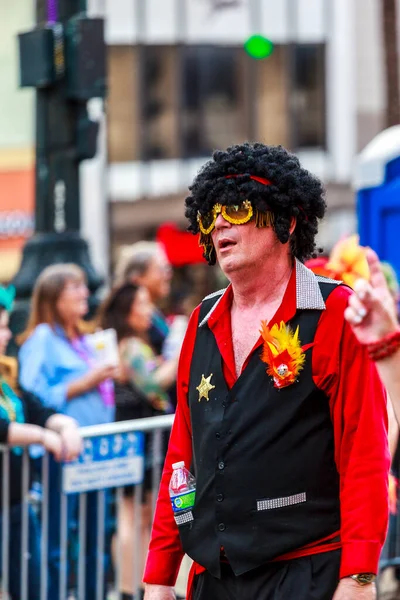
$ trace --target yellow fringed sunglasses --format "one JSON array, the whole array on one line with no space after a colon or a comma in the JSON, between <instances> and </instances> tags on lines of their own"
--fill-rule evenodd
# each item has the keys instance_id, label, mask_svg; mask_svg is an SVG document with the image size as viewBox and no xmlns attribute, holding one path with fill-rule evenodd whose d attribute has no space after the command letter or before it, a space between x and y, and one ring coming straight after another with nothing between
<instances>
[{"instance_id":1,"label":"yellow fringed sunglasses","mask_svg":"<svg viewBox=\"0 0 400 600\"><path fill-rule=\"evenodd\" d=\"M254 213L253 208L249 200L245 200L241 204L235 205L222 205L218 203L214 205L211 211L203 215L198 211L197 219L201 233L204 235L209 235L213 230L215 226L215 223L219 214L229 223L237 225L243 224L249 222L252 218Z\"/></svg>"}]
</instances>

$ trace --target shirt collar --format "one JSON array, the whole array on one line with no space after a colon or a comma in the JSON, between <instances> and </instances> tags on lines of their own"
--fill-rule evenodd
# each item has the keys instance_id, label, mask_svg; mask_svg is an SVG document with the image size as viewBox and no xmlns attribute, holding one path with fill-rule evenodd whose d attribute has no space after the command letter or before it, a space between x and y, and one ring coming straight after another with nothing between
<instances>
[{"instance_id":1,"label":"shirt collar","mask_svg":"<svg viewBox=\"0 0 400 600\"><path fill-rule=\"evenodd\" d=\"M298 310L325 310L326 306L322 296L318 282L325 280L322 278L317 276L301 262L296 259L295 263L296 275L296 306Z\"/></svg>"},{"instance_id":2,"label":"shirt collar","mask_svg":"<svg viewBox=\"0 0 400 600\"><path fill-rule=\"evenodd\" d=\"M319 285L319 281L325 281L325 279L316 275L301 262L295 259L295 267L292 272L282 303L275 316L279 315L285 322L292 318L296 310L325 310L326 306L321 293ZM199 324L199 328L203 326L208 322L210 326L217 321L222 312L231 306L233 296L232 287L230 284L228 287L210 294L203 300L208 300L213 298L217 298L215 303Z\"/></svg>"}]
</instances>

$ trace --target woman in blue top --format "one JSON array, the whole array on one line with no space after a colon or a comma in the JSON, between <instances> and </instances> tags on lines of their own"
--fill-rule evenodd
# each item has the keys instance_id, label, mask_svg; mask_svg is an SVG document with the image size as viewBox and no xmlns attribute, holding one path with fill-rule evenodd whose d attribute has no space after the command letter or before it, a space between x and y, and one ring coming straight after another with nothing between
<instances>
[{"instance_id":1,"label":"woman in blue top","mask_svg":"<svg viewBox=\"0 0 400 600\"><path fill-rule=\"evenodd\" d=\"M114 418L114 391L111 379L116 375L116 368L96 366L93 356L85 340L83 318L88 310L88 289L83 271L74 264L56 264L45 269L41 274L34 288L30 318L26 330L20 339L22 343L19 356L21 386L28 391L35 393L45 405L74 418L80 426L85 426L112 422ZM49 528L49 600L59 599L61 467L53 461L50 468ZM97 493L88 493L87 520L86 600L95 600L96 581L97 513ZM68 496L68 525L72 526L77 508L77 496Z\"/></svg>"},{"instance_id":2,"label":"woman in blue top","mask_svg":"<svg viewBox=\"0 0 400 600\"><path fill-rule=\"evenodd\" d=\"M7 289L0 286L0 444L8 445L11 449L8 455L10 477L6 482L3 461L3 452L0 452L0 481L2 490L8 488L8 501L9 535L7 552L8 556L8 596L13 600L22 600L21 570L24 490L22 485L23 473L23 447L33 444L42 444L45 449L53 454L56 460L74 460L81 451L81 438L75 421L67 416L58 414L52 409L46 407L33 395L20 390L16 384L17 374L17 363L15 359L4 355L8 343L11 337L9 326L9 312L12 308L14 294L11 288ZM28 600L40 600L40 531L36 515L29 505L27 523L28 541L27 564L27 574ZM3 532L4 518L3 494L0 492L0 540ZM5 548L0 544L0 571L2 571L2 554Z\"/></svg>"}]
</instances>

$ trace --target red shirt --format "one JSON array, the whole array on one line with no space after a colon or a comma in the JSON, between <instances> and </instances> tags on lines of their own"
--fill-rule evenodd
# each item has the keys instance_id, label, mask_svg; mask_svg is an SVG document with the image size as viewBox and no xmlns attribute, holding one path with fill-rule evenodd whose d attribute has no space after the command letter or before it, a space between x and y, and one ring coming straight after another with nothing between
<instances>
[{"instance_id":1,"label":"red shirt","mask_svg":"<svg viewBox=\"0 0 400 600\"><path fill-rule=\"evenodd\" d=\"M373 363L369 359L365 348L359 344L344 318L344 313L351 291L340 284L328 297L316 331L312 357L313 378L316 386L328 395L334 432L336 465L340 476L341 529L340 533L342 552L340 577L367 572L377 573L380 554L386 535L388 516L388 477L390 461L387 439L387 423L386 394ZM192 459L192 441L190 411L187 399L191 359L195 342L200 307L196 307L191 317L182 349L178 371L178 404L160 487L144 579L146 583L174 586L183 555L178 530L174 520L168 490L173 463L183 460L190 466ZM224 376L228 387L232 387L236 380L230 310L233 294L230 285L207 322L215 337L222 359ZM280 307L269 324L290 320L296 312L296 269L294 269ZM317 544L289 554L291 559L327 549ZM262 343L261 337L251 352ZM246 368L249 356L241 369Z\"/></svg>"}]
</instances>

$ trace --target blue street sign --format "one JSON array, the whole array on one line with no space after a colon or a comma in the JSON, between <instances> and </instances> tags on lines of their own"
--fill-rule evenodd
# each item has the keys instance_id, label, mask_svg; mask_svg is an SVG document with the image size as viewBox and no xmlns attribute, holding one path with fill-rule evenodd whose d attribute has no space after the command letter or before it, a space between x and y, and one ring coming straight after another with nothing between
<instances>
[{"instance_id":1,"label":"blue street sign","mask_svg":"<svg viewBox=\"0 0 400 600\"><path fill-rule=\"evenodd\" d=\"M140 432L130 432L105 435L84 439L82 453L76 461L63 464L63 493L85 492L89 491L142 483L144 476L144 434Z\"/></svg>"}]
</instances>

